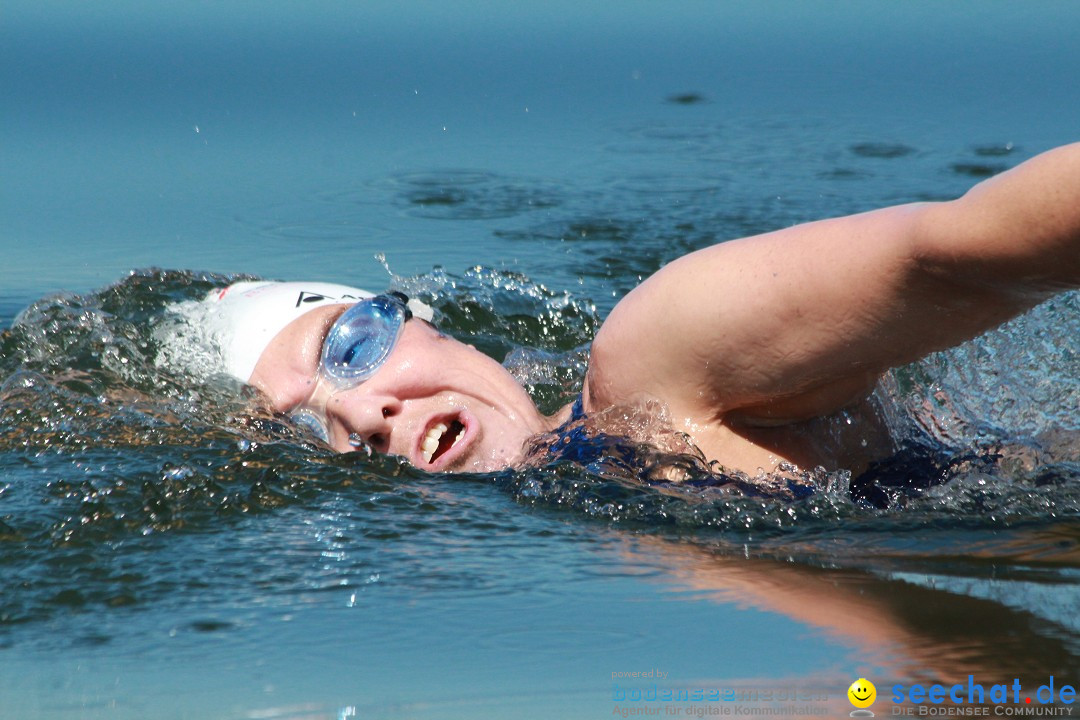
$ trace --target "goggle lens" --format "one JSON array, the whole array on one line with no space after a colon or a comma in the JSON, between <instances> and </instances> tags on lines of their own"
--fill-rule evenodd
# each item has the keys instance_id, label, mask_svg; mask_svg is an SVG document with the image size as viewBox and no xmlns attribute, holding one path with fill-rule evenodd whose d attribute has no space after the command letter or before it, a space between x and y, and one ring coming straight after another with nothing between
<instances>
[{"instance_id":1,"label":"goggle lens","mask_svg":"<svg viewBox=\"0 0 1080 720\"><path fill-rule=\"evenodd\" d=\"M367 299L357 303L345 311L336 321L325 338L321 354L320 372L338 390L354 387L373 375L392 353L406 321L412 317L407 297L400 293L393 292ZM290 412L290 417L299 425L324 442L329 442L328 426L321 412L306 407L301 407Z\"/></svg>"},{"instance_id":2,"label":"goggle lens","mask_svg":"<svg viewBox=\"0 0 1080 720\"><path fill-rule=\"evenodd\" d=\"M333 325L324 342L321 357L321 367L324 374L338 386L352 386L370 377L385 361L395 346L403 324L410 314L405 304L395 297L380 295L358 303L347 310Z\"/></svg>"}]
</instances>

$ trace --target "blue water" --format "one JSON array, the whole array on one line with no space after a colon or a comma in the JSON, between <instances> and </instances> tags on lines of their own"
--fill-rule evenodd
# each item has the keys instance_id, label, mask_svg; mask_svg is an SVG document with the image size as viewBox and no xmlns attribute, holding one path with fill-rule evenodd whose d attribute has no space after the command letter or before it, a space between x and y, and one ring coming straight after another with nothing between
<instances>
[{"instance_id":1,"label":"blue water","mask_svg":"<svg viewBox=\"0 0 1080 720\"><path fill-rule=\"evenodd\" d=\"M611 717L614 673L661 668L672 687L803 687L830 694L830 712L846 712L845 687L860 675L879 683L975 674L989 682L1071 677L1080 669L1080 508L1076 445L1070 438L1018 482L998 468L971 470L903 512L872 512L835 493L796 505L642 488L565 468L490 477L428 477L387 460L340 459L304 449L284 431L237 425L241 406L200 389L219 409L152 372L138 319L160 310L155 293L194 293L201 276L128 272L149 267L339 281L379 290L392 280L475 308L453 327L498 356L512 351L549 403L581 372L574 355L621 295L674 256L725 239L898 202L954 197L982 178L1078 136L1080 7L1074 3L684 2L409 3L96 3L82 6L14 0L0 10L0 318L5 328L33 301L62 291L3 340L0 419L0 717L382 718ZM972 427L982 422L1024 437L1077 428L1077 298L1071 295L1000 333L896 377L898 408L943 388ZM545 379L538 356L558 369Z\"/></svg>"}]
</instances>

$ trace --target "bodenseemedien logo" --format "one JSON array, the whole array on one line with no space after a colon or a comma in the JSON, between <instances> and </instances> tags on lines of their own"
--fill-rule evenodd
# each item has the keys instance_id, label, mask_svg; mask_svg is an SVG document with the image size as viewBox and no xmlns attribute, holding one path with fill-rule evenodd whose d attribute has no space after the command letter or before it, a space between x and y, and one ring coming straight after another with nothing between
<instances>
[{"instance_id":1,"label":"bodenseemedien logo","mask_svg":"<svg viewBox=\"0 0 1080 720\"><path fill-rule=\"evenodd\" d=\"M865 678L859 678L850 685L847 692L848 699L855 708L850 714L851 717L874 717L874 713L868 709L876 699L876 688L873 683Z\"/></svg>"}]
</instances>

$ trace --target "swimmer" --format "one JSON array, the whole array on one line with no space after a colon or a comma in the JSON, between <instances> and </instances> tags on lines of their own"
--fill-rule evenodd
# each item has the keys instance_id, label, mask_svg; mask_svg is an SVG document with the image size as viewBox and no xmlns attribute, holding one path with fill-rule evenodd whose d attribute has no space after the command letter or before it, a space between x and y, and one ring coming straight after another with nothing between
<instances>
[{"instance_id":1,"label":"swimmer","mask_svg":"<svg viewBox=\"0 0 1080 720\"><path fill-rule=\"evenodd\" d=\"M609 408L661 403L674 429L685 433L710 461L751 474L774 470L781 463L858 472L889 451L889 440L868 399L883 372L969 339L1029 309L1057 293L1080 286L1080 143L1049 151L980 184L955 201L910 204L796 226L695 251L666 265L621 300L596 334L579 400L552 416L542 416L526 392L496 360L440 332L431 322L430 308L397 294L371 295L352 288L308 283L241 283L214 293L208 300L230 334L222 349L225 370L264 393L273 411L297 418L339 452L363 447L395 455L431 472L491 471L519 463L529 438L558 427L576 413L594 414ZM843 411L852 419L838 435L828 419Z\"/></svg>"}]
</instances>

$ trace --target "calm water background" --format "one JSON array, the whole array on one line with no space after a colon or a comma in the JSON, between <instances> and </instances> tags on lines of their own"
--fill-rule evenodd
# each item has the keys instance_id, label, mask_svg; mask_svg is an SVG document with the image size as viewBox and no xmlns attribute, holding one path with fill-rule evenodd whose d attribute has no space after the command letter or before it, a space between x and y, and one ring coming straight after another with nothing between
<instances>
[{"instance_id":1,"label":"calm water background","mask_svg":"<svg viewBox=\"0 0 1080 720\"><path fill-rule=\"evenodd\" d=\"M1080 138L1080 4L1030 3L395 2L61 3L14 1L0 9L0 318L6 328L29 303L54 292L84 293L120 280L133 268L158 267L337 281L379 289L391 280L377 254L406 282L455 284L505 320L539 284L600 320L623 293L666 261L696 247L793 223L905 201L954 197L978 180L1055 145ZM1078 677L1078 526L1074 490L1057 490L1001 521L946 501L946 514L874 528L876 515L840 510L847 522L810 522L787 534L762 532L752 509L746 533L594 519L514 480L427 478L388 461L352 468L347 461L278 449L233 458L233 435L119 448L10 440L32 426L9 417L0 465L1 552L0 717L606 717L612 713L612 672L661 668L676 686L816 687L839 699L852 679L967 676L1009 680L1023 668L1037 685L1052 671ZM81 482L166 484L201 474L218 481L248 462L281 469L296 497L216 515L197 503L188 524L142 525L79 536ZM1052 311L1051 322L1075 317L1075 303ZM488 298L485 287L519 290ZM26 537L48 545L29 552Z\"/></svg>"}]
</instances>

